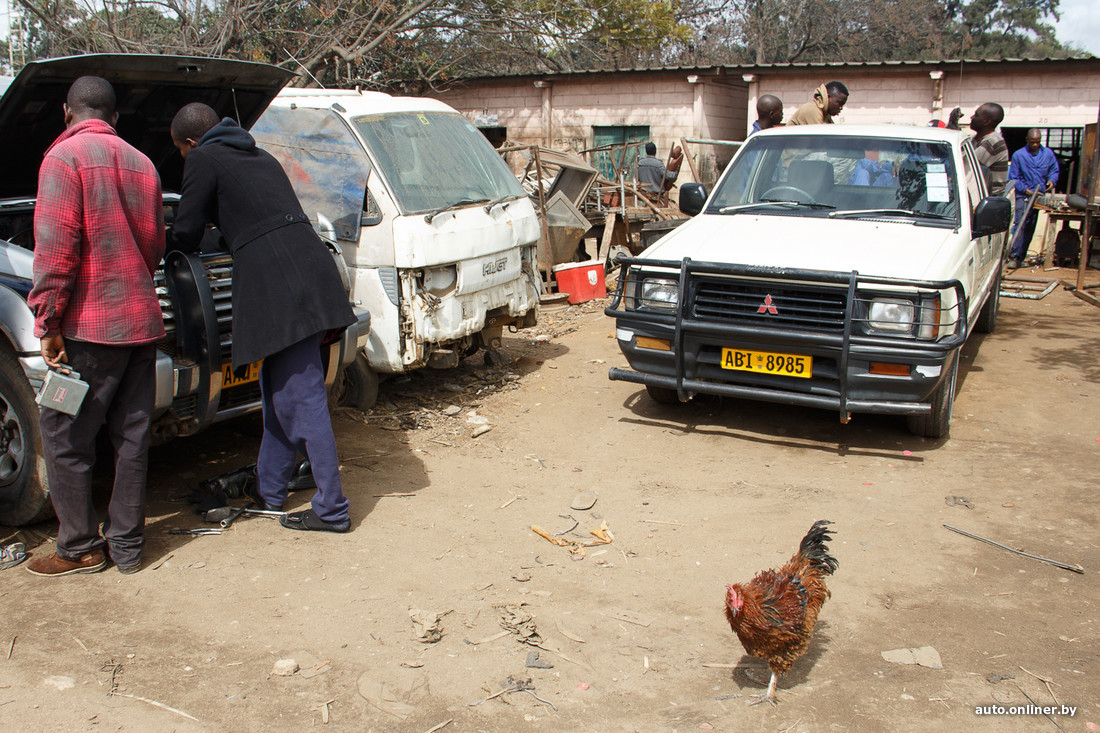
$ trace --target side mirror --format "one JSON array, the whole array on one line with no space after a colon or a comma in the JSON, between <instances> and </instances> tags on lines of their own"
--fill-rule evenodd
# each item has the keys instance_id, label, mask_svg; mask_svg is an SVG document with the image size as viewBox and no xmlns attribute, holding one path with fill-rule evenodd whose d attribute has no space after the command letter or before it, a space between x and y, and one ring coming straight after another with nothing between
<instances>
[{"instance_id":1,"label":"side mirror","mask_svg":"<svg viewBox=\"0 0 1100 733\"><path fill-rule=\"evenodd\" d=\"M698 214L702 211L707 198L707 192L705 186L699 183L685 183L680 186L679 199L679 208L681 212L690 216L694 216Z\"/></svg>"},{"instance_id":2,"label":"side mirror","mask_svg":"<svg viewBox=\"0 0 1100 733\"><path fill-rule=\"evenodd\" d=\"M975 238L994 234L1008 230L1012 216L1010 200L1000 196L987 196L978 203L973 215L971 225L971 236Z\"/></svg>"}]
</instances>

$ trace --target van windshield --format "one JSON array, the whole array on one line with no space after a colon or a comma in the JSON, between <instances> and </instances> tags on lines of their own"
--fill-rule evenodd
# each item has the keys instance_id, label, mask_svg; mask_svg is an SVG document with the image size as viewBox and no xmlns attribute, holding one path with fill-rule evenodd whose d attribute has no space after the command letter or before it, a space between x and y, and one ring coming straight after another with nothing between
<instances>
[{"instance_id":1,"label":"van windshield","mask_svg":"<svg viewBox=\"0 0 1100 733\"><path fill-rule=\"evenodd\" d=\"M358 238L368 178L371 172L370 165L359 144L339 117L332 110L270 106L250 131L258 145L273 155L283 167L305 212L312 217L325 216L332 222L338 239L354 241Z\"/></svg>"},{"instance_id":2,"label":"van windshield","mask_svg":"<svg viewBox=\"0 0 1100 733\"><path fill-rule=\"evenodd\" d=\"M408 112L362 116L352 120L373 153L380 173L387 182L403 214L429 213L464 201L491 202L505 197L525 195L516 178L481 133L462 115L445 112Z\"/></svg>"},{"instance_id":3,"label":"van windshield","mask_svg":"<svg viewBox=\"0 0 1100 733\"><path fill-rule=\"evenodd\" d=\"M959 212L958 177L949 143L869 137L806 134L795 136L752 137L748 140L708 203L707 213L732 214L741 210L764 214L832 217L873 216L902 216L949 225L958 221Z\"/></svg>"}]
</instances>

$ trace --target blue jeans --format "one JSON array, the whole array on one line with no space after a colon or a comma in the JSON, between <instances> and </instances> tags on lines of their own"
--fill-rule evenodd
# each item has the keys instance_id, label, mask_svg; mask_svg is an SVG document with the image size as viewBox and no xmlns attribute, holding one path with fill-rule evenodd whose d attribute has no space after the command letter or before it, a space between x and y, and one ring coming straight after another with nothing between
<instances>
[{"instance_id":1,"label":"blue jeans","mask_svg":"<svg viewBox=\"0 0 1100 733\"><path fill-rule=\"evenodd\" d=\"M270 506L282 506L287 501L287 487L297 463L299 453L308 458L318 488L311 502L315 514L325 522L341 522L349 519L349 502L342 491L338 458L328 405L320 353L321 334L316 334L265 358L260 375L263 417L263 433L258 459L257 472L259 496Z\"/></svg>"}]
</instances>

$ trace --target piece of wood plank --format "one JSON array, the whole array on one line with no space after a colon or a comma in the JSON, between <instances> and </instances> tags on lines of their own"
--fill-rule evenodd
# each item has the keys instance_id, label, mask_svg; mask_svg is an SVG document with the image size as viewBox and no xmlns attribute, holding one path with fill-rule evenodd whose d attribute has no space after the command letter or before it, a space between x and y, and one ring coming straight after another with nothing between
<instances>
[{"instance_id":1,"label":"piece of wood plank","mask_svg":"<svg viewBox=\"0 0 1100 733\"><path fill-rule=\"evenodd\" d=\"M601 262L606 262L610 252L610 249L613 243L615 234L615 228L618 218L618 214L614 212L610 212L606 214L603 234L596 259Z\"/></svg>"}]
</instances>

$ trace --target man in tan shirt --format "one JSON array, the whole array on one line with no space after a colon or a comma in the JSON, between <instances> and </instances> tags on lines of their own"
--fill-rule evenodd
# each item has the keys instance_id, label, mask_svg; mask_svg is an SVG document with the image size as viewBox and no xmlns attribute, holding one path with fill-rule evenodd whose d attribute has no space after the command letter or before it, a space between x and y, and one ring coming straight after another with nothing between
<instances>
[{"instance_id":1,"label":"man in tan shirt","mask_svg":"<svg viewBox=\"0 0 1100 733\"><path fill-rule=\"evenodd\" d=\"M847 88L840 81L832 81L818 87L814 92L812 100L801 106L789 120L788 125L832 124L834 117L840 114L849 96Z\"/></svg>"}]
</instances>

